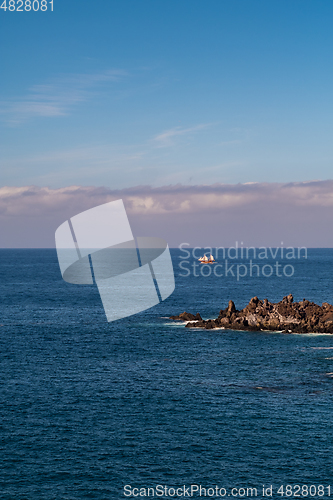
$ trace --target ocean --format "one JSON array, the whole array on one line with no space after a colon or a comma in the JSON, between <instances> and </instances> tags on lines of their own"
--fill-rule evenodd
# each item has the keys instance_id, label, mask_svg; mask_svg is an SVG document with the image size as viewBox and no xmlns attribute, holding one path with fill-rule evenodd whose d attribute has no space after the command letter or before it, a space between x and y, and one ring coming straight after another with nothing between
<instances>
[{"instance_id":1,"label":"ocean","mask_svg":"<svg viewBox=\"0 0 333 500\"><path fill-rule=\"evenodd\" d=\"M254 296L276 302L292 292L295 300L308 299L317 303L333 302L333 249L311 249L293 257L271 253L265 258L244 259L233 254L218 256L218 272L211 266L200 267L191 251L171 249L177 288L168 299L145 312L111 323L107 323L96 286L71 285L62 280L55 250L4 250L0 252L0 350L1 372L0 413L0 500L112 500L141 497L170 498L203 497L207 498L263 496L271 498L302 497L325 498L333 495L333 436L331 419L333 407L333 337L329 335L302 335L277 333L189 329L167 317L186 311L214 318L231 298L240 310Z\"/></svg>"}]
</instances>

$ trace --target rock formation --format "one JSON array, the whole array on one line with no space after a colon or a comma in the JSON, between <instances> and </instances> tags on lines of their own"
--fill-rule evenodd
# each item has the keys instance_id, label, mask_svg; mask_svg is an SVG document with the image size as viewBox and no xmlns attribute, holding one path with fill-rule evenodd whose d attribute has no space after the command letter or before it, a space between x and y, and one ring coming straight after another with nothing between
<instances>
[{"instance_id":1,"label":"rock formation","mask_svg":"<svg viewBox=\"0 0 333 500\"><path fill-rule=\"evenodd\" d=\"M220 328L236 330L259 331L282 331L286 333L329 333L333 334L333 306L325 302L320 306L305 299L299 302L293 302L293 296L290 294L277 303L271 303L266 299L263 301L258 299L258 297L253 297L245 308L239 311L236 308L234 302L230 300L227 308L220 311L219 316L215 319L203 320L198 312L196 315L186 312L182 313L178 316L172 316L169 319L187 321L186 327L210 329L216 328Z\"/></svg>"}]
</instances>

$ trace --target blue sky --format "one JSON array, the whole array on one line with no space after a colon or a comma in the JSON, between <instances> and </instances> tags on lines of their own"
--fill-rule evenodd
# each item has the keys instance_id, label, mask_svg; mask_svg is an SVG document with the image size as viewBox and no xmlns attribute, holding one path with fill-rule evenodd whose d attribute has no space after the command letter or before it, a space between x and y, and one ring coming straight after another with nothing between
<instances>
[{"instance_id":1,"label":"blue sky","mask_svg":"<svg viewBox=\"0 0 333 500\"><path fill-rule=\"evenodd\" d=\"M289 0L211 0L207 2L193 0L169 1L153 0L54 0L54 12L0 12L1 72L0 86L1 186L33 185L60 188L71 185L98 186L120 189L138 185L160 186L179 183L189 185L221 183L286 182L332 178L333 74L333 3L327 1Z\"/></svg>"}]
</instances>

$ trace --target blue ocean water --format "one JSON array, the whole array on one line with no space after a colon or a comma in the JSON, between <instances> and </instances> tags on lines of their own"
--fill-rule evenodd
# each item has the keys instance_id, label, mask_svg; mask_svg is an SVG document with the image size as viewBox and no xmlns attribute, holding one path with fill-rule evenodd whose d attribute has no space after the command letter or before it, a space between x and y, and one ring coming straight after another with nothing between
<instances>
[{"instance_id":1,"label":"blue ocean water","mask_svg":"<svg viewBox=\"0 0 333 500\"><path fill-rule=\"evenodd\" d=\"M172 487L195 484L204 487L226 487L228 496L231 488L256 487L260 497L262 485L273 485L273 498L282 498L276 492L280 485L330 485L333 497L332 451L333 367L333 337L329 335L289 335L276 333L189 329L166 318L184 311L200 312L204 318L213 317L232 299L240 309L255 295L275 301L292 292L296 301L305 298L320 303L327 301L333 304L333 249L309 249L307 257L281 261L282 265L293 264L293 276L236 276L202 275L200 267L193 270L194 258L179 250L171 250L176 277L176 290L165 302L142 313L110 324L106 322L97 289L93 286L78 286L65 283L61 278L55 250L45 250L0 250L0 348L1 372L0 412L0 500L105 500L126 498L123 487L153 488L157 485ZM259 265L272 264L277 260L270 258ZM318 498L328 497L330 489L326 489ZM235 259L230 263L244 265L244 261Z\"/></svg>"}]
</instances>

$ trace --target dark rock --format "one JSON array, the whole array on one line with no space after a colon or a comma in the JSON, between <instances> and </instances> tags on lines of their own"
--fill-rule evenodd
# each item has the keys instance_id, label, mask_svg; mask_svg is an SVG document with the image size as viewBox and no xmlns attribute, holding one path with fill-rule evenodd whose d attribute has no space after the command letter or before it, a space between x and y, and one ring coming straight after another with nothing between
<instances>
[{"instance_id":1,"label":"dark rock","mask_svg":"<svg viewBox=\"0 0 333 500\"><path fill-rule=\"evenodd\" d=\"M234 302L231 300L230 300L228 305L227 312L230 314L234 313L235 311L236 313L236 308Z\"/></svg>"},{"instance_id":2,"label":"dark rock","mask_svg":"<svg viewBox=\"0 0 333 500\"><path fill-rule=\"evenodd\" d=\"M186 327L191 328L200 328L209 329L220 328L238 330L258 331L262 330L273 331L281 331L285 333L308 333L312 332L321 333L329 333L333 334L333 306L326 302L320 306L314 303L304 299L300 302L295 303L292 294L290 294L277 303L270 303L266 298L263 302L256 297L253 297L245 308L239 312L236 308L234 302L230 300L227 309L220 309L219 316L214 320L203 320L198 312L196 315L186 312L182 313L178 316L171 316L171 319L185 321L187 322Z\"/></svg>"},{"instance_id":3,"label":"dark rock","mask_svg":"<svg viewBox=\"0 0 333 500\"><path fill-rule=\"evenodd\" d=\"M202 319L199 313L198 313L195 315L194 315L190 313L184 312L176 316L171 316L170 319L184 321L202 321Z\"/></svg>"},{"instance_id":4,"label":"dark rock","mask_svg":"<svg viewBox=\"0 0 333 500\"><path fill-rule=\"evenodd\" d=\"M291 303L289 304L293 303L293 296L294 295L290 294L289 295L284 297L282 301L282 303L287 303L285 304Z\"/></svg>"}]
</instances>

